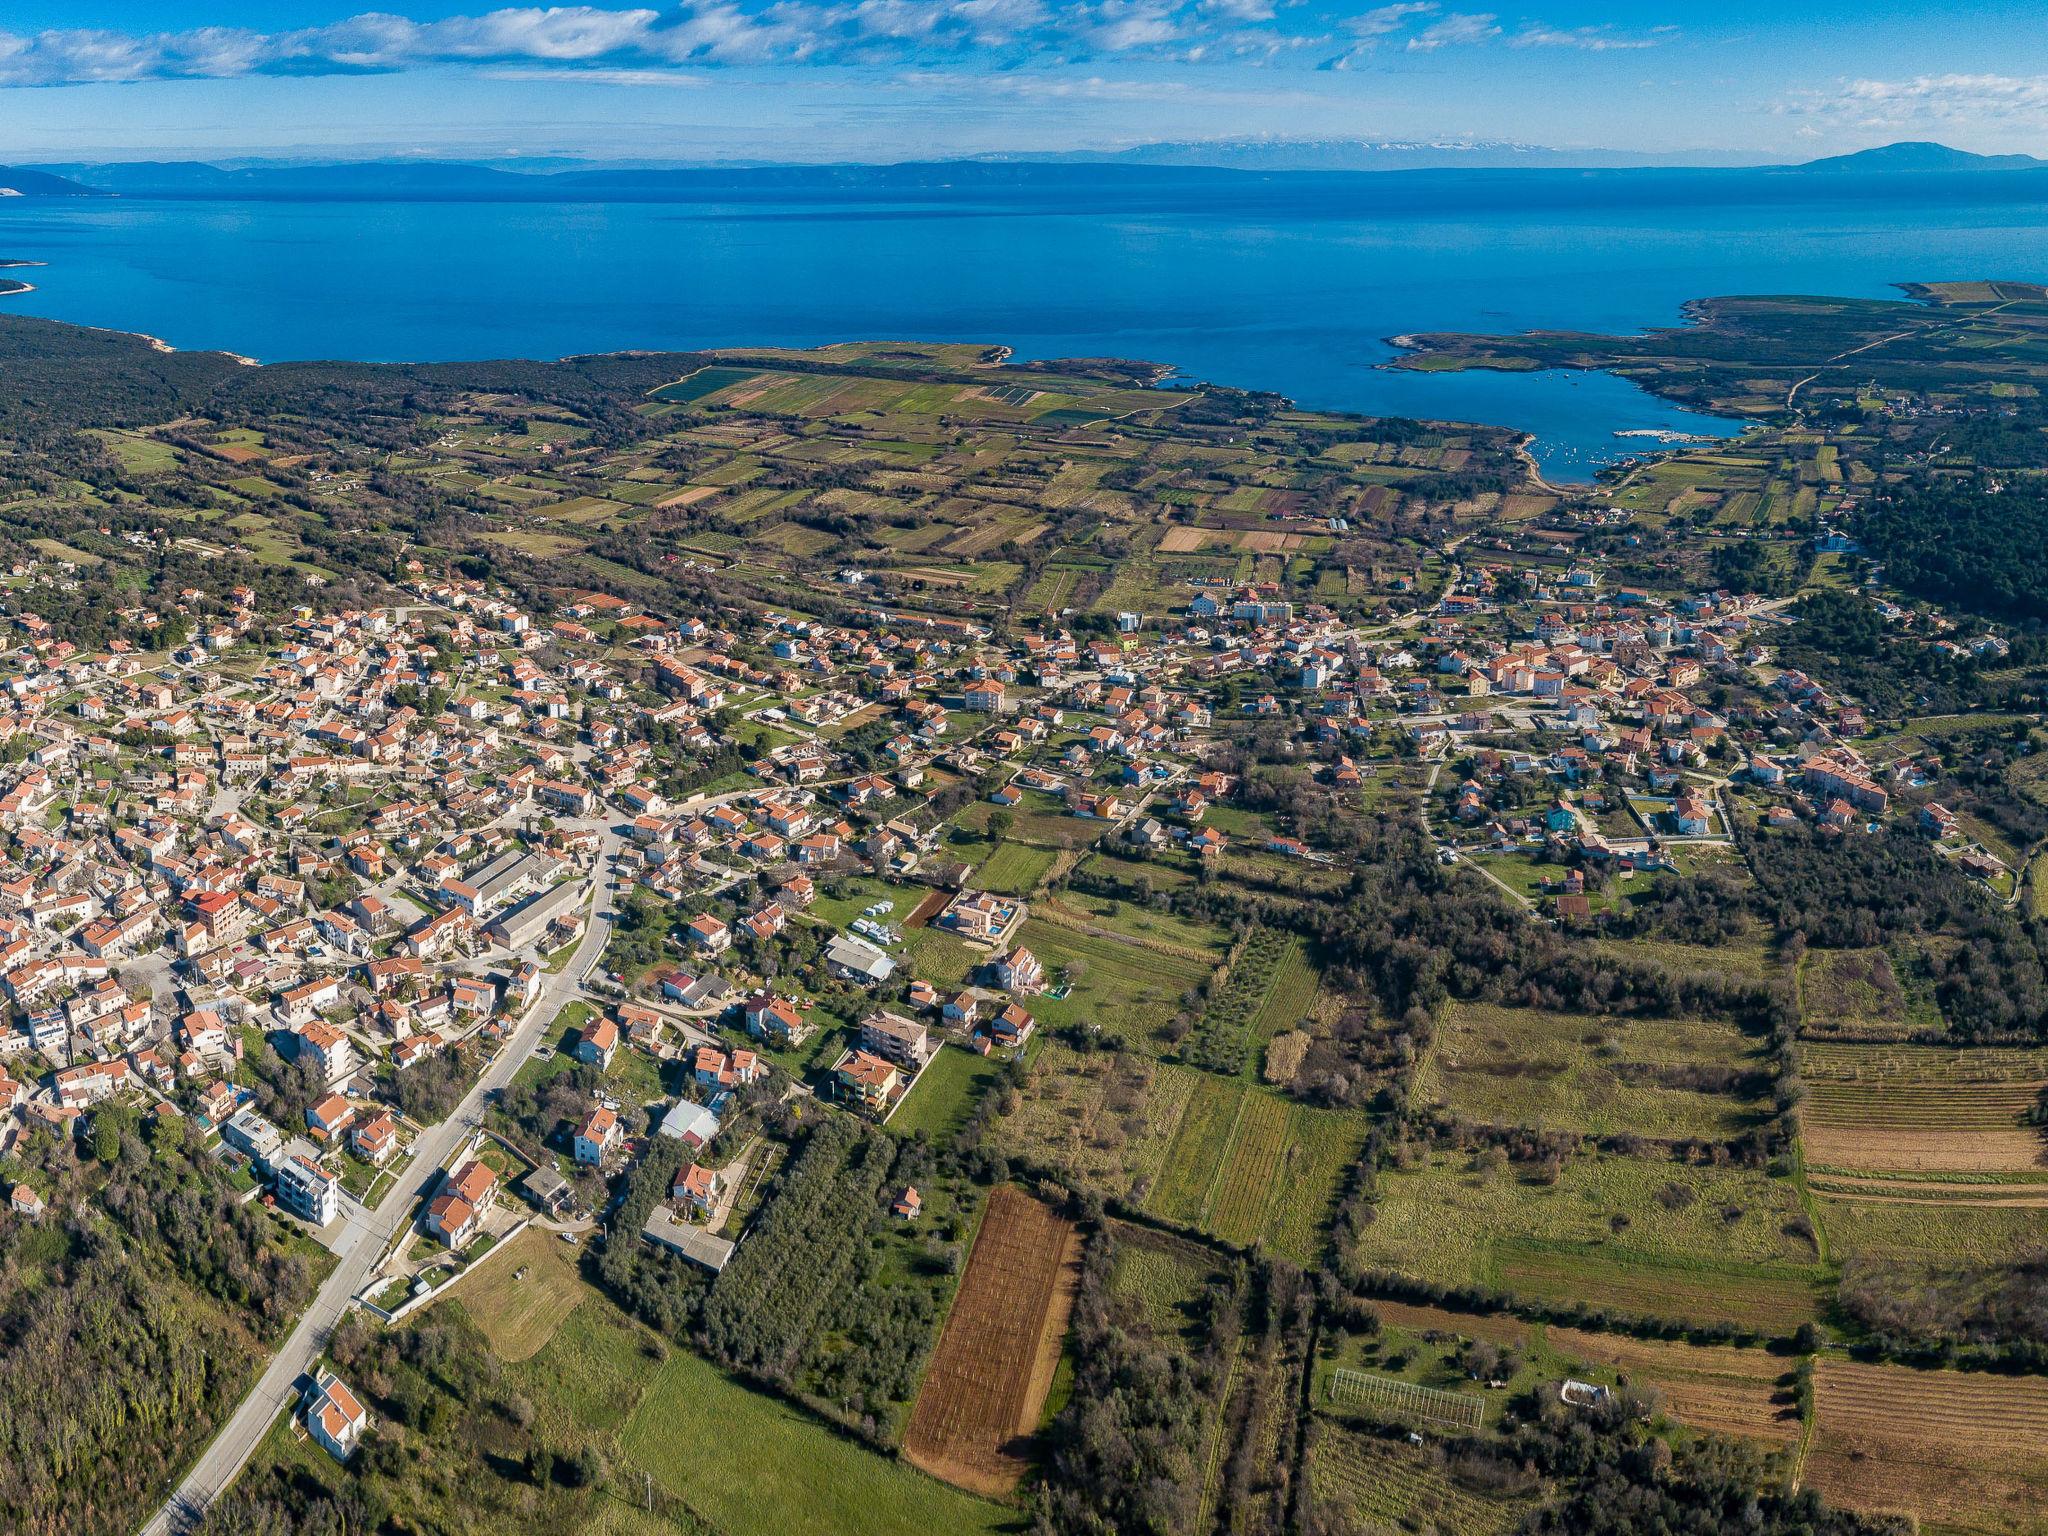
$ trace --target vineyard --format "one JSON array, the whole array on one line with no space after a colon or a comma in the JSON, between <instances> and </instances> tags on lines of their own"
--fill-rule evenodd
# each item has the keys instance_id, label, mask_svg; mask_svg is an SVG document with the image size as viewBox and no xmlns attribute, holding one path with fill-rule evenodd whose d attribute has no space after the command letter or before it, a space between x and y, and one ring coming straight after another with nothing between
<instances>
[{"instance_id":1,"label":"vineyard","mask_svg":"<svg viewBox=\"0 0 2048 1536\"><path fill-rule=\"evenodd\" d=\"M1477 1397L1432 1388L1394 1378L1339 1367L1332 1375L1329 1388L1330 1402L1341 1410L1358 1411L1377 1417L1430 1424L1473 1433L1483 1428L1485 1403Z\"/></svg>"},{"instance_id":2,"label":"vineyard","mask_svg":"<svg viewBox=\"0 0 2048 1536\"><path fill-rule=\"evenodd\" d=\"M2048 1379L1932 1371L1822 1359L1815 1370L1815 1433L1803 1467L1803 1480L1833 1501L1859 1511L1916 1513L1926 1528L1998 1536L2037 1536L2041 1529L2041 1489L2048 1476Z\"/></svg>"},{"instance_id":3,"label":"vineyard","mask_svg":"<svg viewBox=\"0 0 2048 1536\"><path fill-rule=\"evenodd\" d=\"M1072 1223L1016 1188L1005 1186L992 1194L959 1291L913 1409L904 1440L904 1454L915 1466L956 1485L991 1497L1012 1492L1028 1466L1016 1443L1035 1427L1057 1364L1078 1279L1078 1244Z\"/></svg>"},{"instance_id":4,"label":"vineyard","mask_svg":"<svg viewBox=\"0 0 2048 1536\"><path fill-rule=\"evenodd\" d=\"M1854 1172L2023 1172L2039 1165L2043 1138L2021 1122L2048 1080L2048 1050L1986 1048L1955 1050L1924 1047L1808 1045L1800 1053L1809 1091L1800 1113L1809 1164Z\"/></svg>"},{"instance_id":5,"label":"vineyard","mask_svg":"<svg viewBox=\"0 0 2048 1536\"><path fill-rule=\"evenodd\" d=\"M1364 1436L1327 1423L1319 1431L1310 1472L1316 1492L1328 1502L1350 1511L1359 1523L1357 1528L1374 1536L1384 1533L1436 1530L1464 1536L1502 1536L1515 1526L1527 1505L1494 1499L1459 1487L1438 1465L1431 1449Z\"/></svg>"},{"instance_id":6,"label":"vineyard","mask_svg":"<svg viewBox=\"0 0 2048 1536\"><path fill-rule=\"evenodd\" d=\"M1256 1048L1276 1029L1294 1027L1314 1003L1319 978L1300 941L1278 930L1256 926L1246 935L1230 965L1222 988L1212 997L1187 1042L1184 1054L1190 1063L1227 1076L1241 1076L1258 1055Z\"/></svg>"}]
</instances>

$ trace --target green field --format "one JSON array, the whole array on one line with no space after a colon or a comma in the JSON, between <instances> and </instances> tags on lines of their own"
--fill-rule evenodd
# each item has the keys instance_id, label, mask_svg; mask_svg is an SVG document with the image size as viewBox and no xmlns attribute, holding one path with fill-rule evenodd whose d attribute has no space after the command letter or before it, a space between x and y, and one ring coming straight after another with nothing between
<instances>
[{"instance_id":1,"label":"green field","mask_svg":"<svg viewBox=\"0 0 2048 1536\"><path fill-rule=\"evenodd\" d=\"M1505 1536L1532 1506L1527 1500L1506 1500L1458 1485L1449 1474L1440 1451L1325 1424L1320 1429L1308 1476L1320 1498L1350 1514L1364 1531L1439 1531L1464 1536Z\"/></svg>"},{"instance_id":2,"label":"green field","mask_svg":"<svg viewBox=\"0 0 2048 1536\"><path fill-rule=\"evenodd\" d=\"M915 1087L890 1116L887 1128L903 1136L924 1132L936 1140L948 1140L963 1127L982 1094L1002 1075L1002 1064L959 1046L944 1045L920 1074Z\"/></svg>"},{"instance_id":3,"label":"green field","mask_svg":"<svg viewBox=\"0 0 2048 1536\"><path fill-rule=\"evenodd\" d=\"M1193 1336L1198 1333L1198 1304L1209 1287L1227 1280L1227 1265L1213 1249L1137 1226L1121 1225L1115 1228L1117 1244L1110 1280L1111 1295L1133 1302L1149 1327L1160 1337Z\"/></svg>"},{"instance_id":4,"label":"green field","mask_svg":"<svg viewBox=\"0 0 2048 1536\"><path fill-rule=\"evenodd\" d=\"M1318 978L1300 939L1270 928L1256 926L1245 936L1220 989L1214 990L1184 1050L1188 1061L1231 1076L1253 1074L1263 1056L1263 1045L1276 1030L1297 1028L1316 997Z\"/></svg>"},{"instance_id":5,"label":"green field","mask_svg":"<svg viewBox=\"0 0 2048 1536\"><path fill-rule=\"evenodd\" d=\"M1214 963L1134 946L1030 917L1023 926L1019 941L1037 956L1050 978L1065 975L1071 987L1066 998L1042 996L1034 1001L1033 1010L1045 1024L1079 1023L1122 1034L1134 1044L1143 1044L1180 1005L1184 995L1208 977Z\"/></svg>"},{"instance_id":6,"label":"green field","mask_svg":"<svg viewBox=\"0 0 2048 1536\"><path fill-rule=\"evenodd\" d=\"M977 888L1010 895L1029 896L1054 863L1055 853L1051 850L1024 843L1004 842L976 869L973 883Z\"/></svg>"},{"instance_id":7,"label":"green field","mask_svg":"<svg viewBox=\"0 0 2048 1536\"><path fill-rule=\"evenodd\" d=\"M1243 1246L1262 1245L1297 1263L1314 1263L1322 1250L1321 1226L1364 1139L1363 1118L1294 1104L1269 1091L1205 1073L1197 1075L1148 1207L1156 1214Z\"/></svg>"},{"instance_id":8,"label":"green field","mask_svg":"<svg viewBox=\"0 0 2048 1536\"><path fill-rule=\"evenodd\" d=\"M902 1536L905 1532L992 1533L1015 1525L1013 1513L964 1494L855 1444L776 1399L742 1387L694 1354L677 1348L645 1383L619 1433L620 1448L629 1461L729 1536Z\"/></svg>"},{"instance_id":9,"label":"green field","mask_svg":"<svg viewBox=\"0 0 2048 1536\"><path fill-rule=\"evenodd\" d=\"M1761 1095L1769 1084L1762 1044L1717 1021L1576 1016L1462 1003L1448 1010L1417 1079L1417 1093L1467 1120L1489 1124L1573 1130L1600 1137L1627 1131L1645 1137L1726 1139L1761 1121L1768 1111Z\"/></svg>"},{"instance_id":10,"label":"green field","mask_svg":"<svg viewBox=\"0 0 2048 1536\"><path fill-rule=\"evenodd\" d=\"M1474 1285L1562 1301L1579 1300L1633 1314L1709 1318L1786 1332L1815 1313L1816 1253L1812 1240L1794 1235L1802 1212L1792 1183L1747 1170L1698 1168L1672 1162L1590 1154L1573 1157L1549 1185L1481 1157L1439 1152L1411 1169L1383 1175L1377 1219L1362 1229L1358 1262L1447 1285Z\"/></svg>"},{"instance_id":11,"label":"green field","mask_svg":"<svg viewBox=\"0 0 2048 1536\"><path fill-rule=\"evenodd\" d=\"M689 404L757 375L754 369L711 366L699 369L682 379L653 391L653 398L674 403Z\"/></svg>"}]
</instances>

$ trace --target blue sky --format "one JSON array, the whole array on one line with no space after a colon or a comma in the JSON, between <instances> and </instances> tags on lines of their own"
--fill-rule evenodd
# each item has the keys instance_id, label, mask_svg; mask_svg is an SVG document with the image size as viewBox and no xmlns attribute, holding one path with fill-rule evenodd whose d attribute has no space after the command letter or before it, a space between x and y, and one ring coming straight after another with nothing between
<instances>
[{"instance_id":1,"label":"blue sky","mask_svg":"<svg viewBox=\"0 0 2048 1536\"><path fill-rule=\"evenodd\" d=\"M0 11L0 161L129 156L391 154L701 160L741 157L841 160L1120 146L1149 140L1251 136L1507 140L1564 147L1797 158L1901 138L1936 138L1978 150L2048 150L2048 12L2030 4L1906 4L1899 0L1588 5L1566 0L1406 0L1375 6L1311 0L704 0L506 8L393 1L388 13L304 0L9 1Z\"/></svg>"}]
</instances>

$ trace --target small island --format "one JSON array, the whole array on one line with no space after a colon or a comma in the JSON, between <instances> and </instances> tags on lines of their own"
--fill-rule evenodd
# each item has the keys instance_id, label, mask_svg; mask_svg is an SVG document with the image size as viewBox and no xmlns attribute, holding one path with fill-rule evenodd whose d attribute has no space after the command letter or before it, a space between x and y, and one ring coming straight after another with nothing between
<instances>
[{"instance_id":1,"label":"small island","mask_svg":"<svg viewBox=\"0 0 2048 1536\"><path fill-rule=\"evenodd\" d=\"M16 279L0 277L0 298L33 291L33 285ZM0 271L15 268L41 267L46 263L32 260L0 257Z\"/></svg>"}]
</instances>

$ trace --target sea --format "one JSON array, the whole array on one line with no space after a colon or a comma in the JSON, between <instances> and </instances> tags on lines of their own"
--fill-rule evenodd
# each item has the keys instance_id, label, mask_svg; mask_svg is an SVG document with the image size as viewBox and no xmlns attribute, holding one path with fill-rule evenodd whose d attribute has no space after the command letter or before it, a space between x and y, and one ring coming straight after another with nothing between
<instances>
[{"instance_id":1,"label":"sea","mask_svg":"<svg viewBox=\"0 0 2048 1536\"><path fill-rule=\"evenodd\" d=\"M1170 364L1181 378L1280 392L1309 407L1507 425L1527 432L1543 474L1560 483L1588 481L1602 466L1645 450L1652 430L1730 437L1746 424L1677 408L1612 375L1574 371L1431 374L1387 369L1395 336L1433 330L1512 332L1535 328L1627 333L1680 321L1687 300L1722 294L1795 293L1886 297L1911 280L2048 279L2048 173L2018 192L2019 178L1863 185L1765 183L1746 197L1741 178L1689 183L1684 177L1599 177L1597 196L1579 195L1569 172L1477 177L1390 175L1179 185L1120 200L1113 188L875 192L779 187L767 195L567 202L348 198L17 198L0 203L0 257L45 264L7 272L35 289L0 301L5 310L145 333L180 348L217 348L261 359L437 360L882 339L945 339L1007 344L1023 359L1116 356Z\"/></svg>"}]
</instances>

